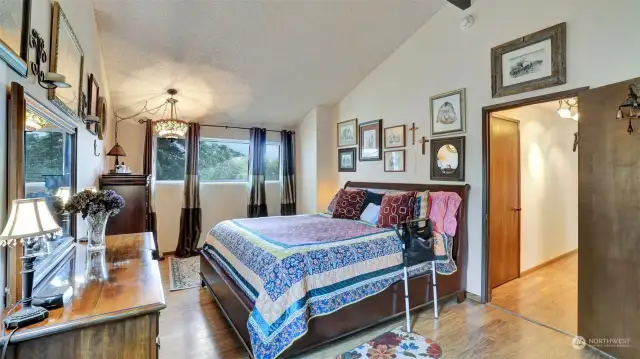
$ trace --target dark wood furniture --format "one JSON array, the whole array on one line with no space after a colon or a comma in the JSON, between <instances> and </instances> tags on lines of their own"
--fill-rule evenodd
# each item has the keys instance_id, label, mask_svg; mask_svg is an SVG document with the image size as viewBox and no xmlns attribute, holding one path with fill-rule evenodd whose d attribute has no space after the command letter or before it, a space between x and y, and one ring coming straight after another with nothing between
<instances>
[{"instance_id":1,"label":"dark wood furniture","mask_svg":"<svg viewBox=\"0 0 640 359\"><path fill-rule=\"evenodd\" d=\"M118 174L103 174L100 180L100 189L105 190L112 190L116 192L124 198L126 205L117 215L111 218L108 222L106 230L107 235L115 235L122 234L137 233L149 231L147 218L149 202L148 193L148 188L150 181L150 175Z\"/></svg>"},{"instance_id":2,"label":"dark wood furniture","mask_svg":"<svg viewBox=\"0 0 640 359\"><path fill-rule=\"evenodd\" d=\"M151 256L154 243L151 232L107 237L107 249L104 257L104 267L96 266L90 267L86 265L87 254L85 244L78 244L76 250L49 281L49 290L68 284L73 290L71 299L61 308L50 311L48 320L18 330L10 337L7 359L61 359L82 358L129 359L158 358L159 311L165 308L162 283L158 264Z\"/></svg>"},{"instance_id":3,"label":"dark wood furniture","mask_svg":"<svg viewBox=\"0 0 640 359\"><path fill-rule=\"evenodd\" d=\"M630 84L640 85L640 77L634 80L593 89L579 94L580 112L579 138L578 229L578 334L586 339L587 344L592 344L610 355L620 358L640 358L640 262L640 222L638 218L638 206L640 202L640 159L637 154L640 149L640 137L638 133L638 120L631 120L636 132L627 135L628 119L616 120L617 107L627 98L627 89Z\"/></svg>"},{"instance_id":4,"label":"dark wood furniture","mask_svg":"<svg viewBox=\"0 0 640 359\"><path fill-rule=\"evenodd\" d=\"M401 280L378 294L346 307L332 314L311 319L308 333L297 341L278 358L291 357L326 344L346 336L402 315L405 311L403 284ZM456 295L459 303L465 299L467 254L467 206L469 185L448 185L414 184L347 182L344 188L364 188L374 190L437 191L457 192L463 200L457 215L458 229L454 241L453 256L459 271L449 276L438 275L438 299L444 299ZM254 305L251 301L218 264L205 251L201 251L201 275L203 283L210 291L227 319L247 350L251 353L251 344L247 327L247 322ZM430 289L430 275L427 274L410 279L409 293L412 310L421 308L432 303L433 295Z\"/></svg>"}]
</instances>

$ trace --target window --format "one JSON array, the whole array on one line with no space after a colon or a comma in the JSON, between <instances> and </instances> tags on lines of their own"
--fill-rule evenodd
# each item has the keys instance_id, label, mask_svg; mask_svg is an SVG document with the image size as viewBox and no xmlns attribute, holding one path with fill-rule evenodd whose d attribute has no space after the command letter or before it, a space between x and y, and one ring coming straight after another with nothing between
<instances>
[{"instance_id":1,"label":"window","mask_svg":"<svg viewBox=\"0 0 640 359\"><path fill-rule=\"evenodd\" d=\"M200 181L233 181L244 182L248 181L249 142L245 141L210 139L202 139L200 143L199 166ZM184 179L185 161L185 153L184 140L176 140L172 142L167 139L157 139L157 165L156 172L158 180L180 180ZM280 144L267 144L266 155L266 181L278 181L280 173Z\"/></svg>"}]
</instances>

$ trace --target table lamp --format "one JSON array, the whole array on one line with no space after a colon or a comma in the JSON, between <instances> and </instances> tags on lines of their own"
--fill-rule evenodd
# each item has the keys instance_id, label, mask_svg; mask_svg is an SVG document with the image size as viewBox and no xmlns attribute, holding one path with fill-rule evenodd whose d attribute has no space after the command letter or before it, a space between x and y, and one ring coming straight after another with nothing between
<instances>
[{"instance_id":1,"label":"table lamp","mask_svg":"<svg viewBox=\"0 0 640 359\"><path fill-rule=\"evenodd\" d=\"M51 214L44 199L40 198L33 199L21 199L13 201L10 215L6 225L0 236L0 244L4 246L8 245L15 245L16 239L20 239L24 249L24 254L21 258L22 262L22 306L20 310L6 317L3 321L6 328L10 329L22 327L39 322L47 318L49 314L45 308L32 306L32 297L34 277L34 261L39 255L33 251L34 245L46 235L55 233L61 230Z\"/></svg>"},{"instance_id":2,"label":"table lamp","mask_svg":"<svg viewBox=\"0 0 640 359\"><path fill-rule=\"evenodd\" d=\"M55 195L61 199L63 205L66 205L70 197L71 191L69 187L61 187L57 190ZM62 231L64 236L69 236L70 224L70 217L69 213L65 210L62 214Z\"/></svg>"}]
</instances>

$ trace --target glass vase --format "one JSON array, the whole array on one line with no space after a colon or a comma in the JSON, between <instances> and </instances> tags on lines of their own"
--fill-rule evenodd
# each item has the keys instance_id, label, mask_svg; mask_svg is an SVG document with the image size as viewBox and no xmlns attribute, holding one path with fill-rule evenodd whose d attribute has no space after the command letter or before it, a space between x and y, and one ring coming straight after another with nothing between
<instances>
[{"instance_id":1,"label":"glass vase","mask_svg":"<svg viewBox=\"0 0 640 359\"><path fill-rule=\"evenodd\" d=\"M106 225L108 220L110 216L110 212L100 212L100 213L87 216L88 231L87 250L90 252L100 251L104 251L106 247L105 238Z\"/></svg>"}]
</instances>

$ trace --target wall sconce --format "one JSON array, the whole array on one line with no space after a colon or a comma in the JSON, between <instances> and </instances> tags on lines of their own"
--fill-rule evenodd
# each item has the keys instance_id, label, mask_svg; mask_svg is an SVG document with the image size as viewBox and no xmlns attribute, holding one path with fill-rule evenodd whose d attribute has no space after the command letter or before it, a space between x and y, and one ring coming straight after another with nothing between
<instances>
[{"instance_id":1,"label":"wall sconce","mask_svg":"<svg viewBox=\"0 0 640 359\"><path fill-rule=\"evenodd\" d=\"M566 119L572 119L578 122L579 115L577 111L578 105L578 98L570 98L572 99L560 100L559 103L559 107L557 111L560 117ZM575 108L576 110L575 115L572 110Z\"/></svg>"},{"instance_id":2,"label":"wall sconce","mask_svg":"<svg viewBox=\"0 0 640 359\"><path fill-rule=\"evenodd\" d=\"M47 56L45 50L45 45L44 40L35 29L32 29L29 44L30 48L34 48L36 52L36 62L31 62L31 71L36 77L39 85L46 89L65 88L69 88L72 86L66 82L65 76L54 72L44 72L41 68L47 61Z\"/></svg>"},{"instance_id":3,"label":"wall sconce","mask_svg":"<svg viewBox=\"0 0 640 359\"><path fill-rule=\"evenodd\" d=\"M638 96L637 94L638 90L636 84L631 84L628 88L628 97L619 107L616 118L619 119L627 118L629 119L627 132L630 134L634 132L631 121L633 119L640 119L640 105L638 101Z\"/></svg>"}]
</instances>

